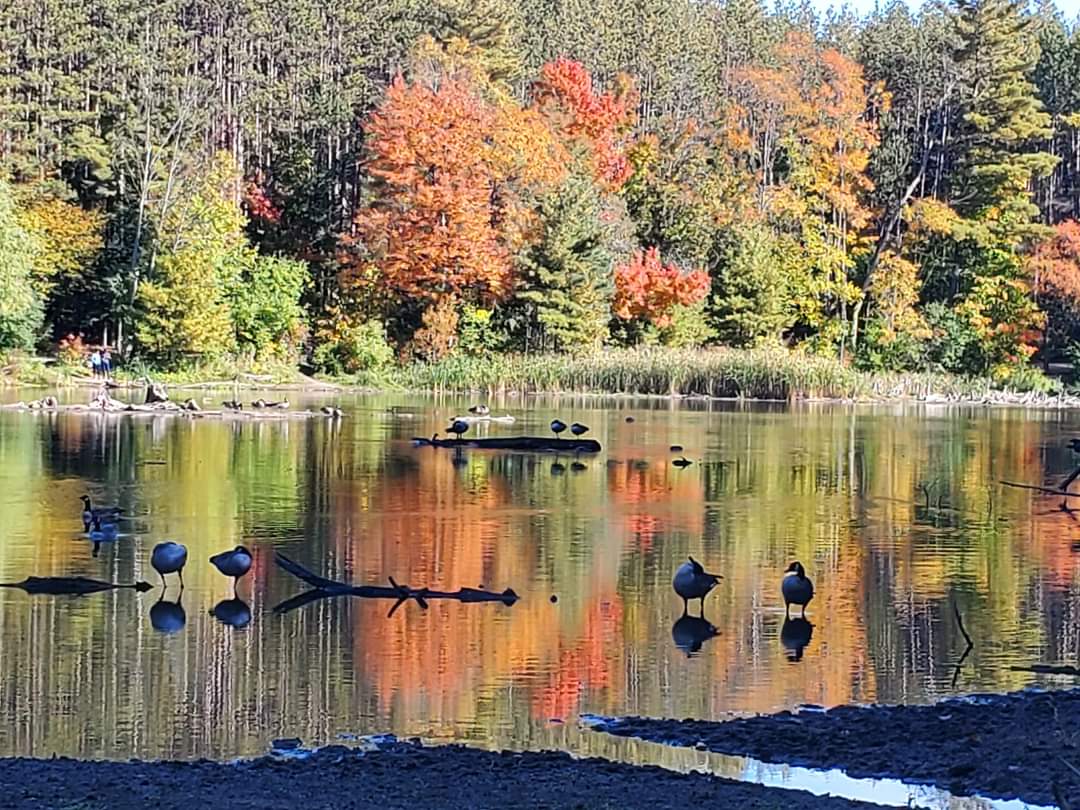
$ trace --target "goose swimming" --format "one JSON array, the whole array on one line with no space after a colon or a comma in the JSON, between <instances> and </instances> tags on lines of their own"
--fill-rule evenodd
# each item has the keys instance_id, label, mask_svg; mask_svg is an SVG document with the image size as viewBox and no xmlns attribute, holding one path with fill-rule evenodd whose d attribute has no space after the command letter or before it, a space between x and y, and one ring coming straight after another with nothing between
<instances>
[{"instance_id":1,"label":"goose swimming","mask_svg":"<svg viewBox=\"0 0 1080 810\"><path fill-rule=\"evenodd\" d=\"M83 508L82 517L84 525L84 531L89 531L95 520L106 519L104 520L116 519L124 513L124 509L116 506L98 507L94 507L89 494L85 494L79 497L83 504Z\"/></svg>"},{"instance_id":2,"label":"goose swimming","mask_svg":"<svg viewBox=\"0 0 1080 810\"><path fill-rule=\"evenodd\" d=\"M166 541L155 545L151 555L151 565L161 578L163 588L167 587L165 580L165 574L175 573L179 575L181 590L184 586L182 571L187 561L187 550L184 545L171 541Z\"/></svg>"},{"instance_id":3,"label":"goose swimming","mask_svg":"<svg viewBox=\"0 0 1080 810\"><path fill-rule=\"evenodd\" d=\"M239 545L232 550L220 553L211 557L210 561L223 575L234 578L234 594L240 578L247 574L252 564L252 555L246 547Z\"/></svg>"},{"instance_id":4,"label":"goose swimming","mask_svg":"<svg viewBox=\"0 0 1080 810\"><path fill-rule=\"evenodd\" d=\"M705 572L700 563L689 556L688 562L682 564L675 573L672 584L675 591L684 601L684 615L688 609L688 601L692 599L700 599L703 614L705 597L716 585L722 576Z\"/></svg>"},{"instance_id":5,"label":"goose swimming","mask_svg":"<svg viewBox=\"0 0 1080 810\"><path fill-rule=\"evenodd\" d=\"M814 589L812 581L806 575L802 563L797 561L791 564L786 571L782 584L782 594L785 601L786 615L789 616L790 606L794 604L802 607L802 615L805 616L805 608L814 597Z\"/></svg>"}]
</instances>

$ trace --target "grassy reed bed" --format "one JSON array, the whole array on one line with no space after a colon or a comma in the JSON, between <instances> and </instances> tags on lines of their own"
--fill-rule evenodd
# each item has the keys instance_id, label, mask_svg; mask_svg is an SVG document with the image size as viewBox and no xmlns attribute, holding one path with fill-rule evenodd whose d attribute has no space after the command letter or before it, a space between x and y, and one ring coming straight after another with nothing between
<instances>
[{"instance_id":1,"label":"grassy reed bed","mask_svg":"<svg viewBox=\"0 0 1080 810\"><path fill-rule=\"evenodd\" d=\"M437 363L413 365L394 370L391 381L405 388L439 391L501 391L671 395L784 400L796 398L863 399L939 396L971 398L987 394L989 382L935 374L870 374L857 371L830 359L803 355L780 349L712 349L708 350L641 348L637 349L611 349L584 356L546 355L493 355L485 357L455 357Z\"/></svg>"}]
</instances>

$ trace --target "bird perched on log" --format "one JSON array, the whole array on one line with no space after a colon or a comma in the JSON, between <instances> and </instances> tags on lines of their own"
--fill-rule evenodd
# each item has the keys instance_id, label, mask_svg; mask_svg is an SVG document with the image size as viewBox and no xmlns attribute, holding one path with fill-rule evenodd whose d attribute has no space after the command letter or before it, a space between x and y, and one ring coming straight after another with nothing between
<instances>
[{"instance_id":1,"label":"bird perched on log","mask_svg":"<svg viewBox=\"0 0 1080 810\"><path fill-rule=\"evenodd\" d=\"M241 402L234 400L228 400L222 402L223 407L229 410L239 411L243 409L243 405Z\"/></svg>"},{"instance_id":2,"label":"bird perched on log","mask_svg":"<svg viewBox=\"0 0 1080 810\"><path fill-rule=\"evenodd\" d=\"M797 561L791 564L786 571L782 584L782 594L785 601L786 616L789 616L790 606L794 604L802 607L802 615L805 616L805 608L814 597L814 587L812 582L806 575L802 563Z\"/></svg>"},{"instance_id":3,"label":"bird perched on log","mask_svg":"<svg viewBox=\"0 0 1080 810\"><path fill-rule=\"evenodd\" d=\"M463 434L467 432L469 428L469 424L463 420L456 419L446 428L447 432L456 435L457 439L461 440Z\"/></svg>"},{"instance_id":4,"label":"bird perched on log","mask_svg":"<svg viewBox=\"0 0 1080 810\"><path fill-rule=\"evenodd\" d=\"M161 578L163 589L167 587L164 575L172 573L178 573L182 592L184 586L182 572L187 560L187 550L184 545L171 541L167 541L156 544L151 555L151 565Z\"/></svg>"},{"instance_id":5,"label":"bird perched on log","mask_svg":"<svg viewBox=\"0 0 1080 810\"><path fill-rule=\"evenodd\" d=\"M570 432L575 436L579 437L583 435L589 431L589 427L580 423L574 422L570 427Z\"/></svg>"},{"instance_id":6,"label":"bird perched on log","mask_svg":"<svg viewBox=\"0 0 1080 810\"><path fill-rule=\"evenodd\" d=\"M239 545L232 550L220 553L211 557L210 561L223 575L234 578L234 594L235 594L239 579L249 572L253 561L251 553L246 547Z\"/></svg>"},{"instance_id":7,"label":"bird perched on log","mask_svg":"<svg viewBox=\"0 0 1080 810\"><path fill-rule=\"evenodd\" d=\"M83 504L82 518L84 525L84 531L89 531L92 525L97 521L110 521L118 519L123 513L124 509L116 506L94 507L88 494L79 497Z\"/></svg>"},{"instance_id":8,"label":"bird perched on log","mask_svg":"<svg viewBox=\"0 0 1080 810\"><path fill-rule=\"evenodd\" d=\"M486 416L490 414L490 408L484 404L479 404L470 407L467 411L477 416Z\"/></svg>"},{"instance_id":9,"label":"bird perched on log","mask_svg":"<svg viewBox=\"0 0 1080 810\"><path fill-rule=\"evenodd\" d=\"M702 613L703 615L705 597L716 585L722 577L716 574L707 573L701 565L691 557L688 557L688 562L682 564L675 573L672 584L675 591L684 601L684 615L688 609L688 601L692 599L700 599Z\"/></svg>"},{"instance_id":10,"label":"bird perched on log","mask_svg":"<svg viewBox=\"0 0 1080 810\"><path fill-rule=\"evenodd\" d=\"M559 419L553 419L550 424L550 428L557 438L561 438L560 434L567 430L567 425Z\"/></svg>"}]
</instances>

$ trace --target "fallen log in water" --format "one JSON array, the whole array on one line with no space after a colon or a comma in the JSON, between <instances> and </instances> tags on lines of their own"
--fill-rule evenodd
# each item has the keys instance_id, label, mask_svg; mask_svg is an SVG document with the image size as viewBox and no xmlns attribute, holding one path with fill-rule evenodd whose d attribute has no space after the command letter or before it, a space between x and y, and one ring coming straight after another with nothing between
<instances>
[{"instance_id":1,"label":"fallen log in water","mask_svg":"<svg viewBox=\"0 0 1080 810\"><path fill-rule=\"evenodd\" d=\"M1041 674L1051 674L1072 676L1075 677L1080 676L1080 669L1074 666L1066 665L1032 664L1033 665L1023 666L1015 665L1010 667L1010 671L1019 672L1025 672Z\"/></svg>"},{"instance_id":2,"label":"fallen log in water","mask_svg":"<svg viewBox=\"0 0 1080 810\"><path fill-rule=\"evenodd\" d=\"M601 451L601 445L596 440L573 438L568 439L519 436L521 437L504 437L448 439L413 437L414 446L428 446L446 448L466 448L515 450L541 452L596 453Z\"/></svg>"},{"instance_id":3,"label":"fallen log in water","mask_svg":"<svg viewBox=\"0 0 1080 810\"><path fill-rule=\"evenodd\" d=\"M999 483L1005 486L1035 491L1047 494L1064 496L1065 497L1080 497L1080 493L1076 492L1071 492L1060 489L1004 480L1000 480Z\"/></svg>"},{"instance_id":4,"label":"fallen log in water","mask_svg":"<svg viewBox=\"0 0 1080 810\"><path fill-rule=\"evenodd\" d=\"M405 602L413 598L422 609L427 609L427 599L450 599L466 603L489 602L499 602L508 606L513 605L519 598L511 588L500 593L470 588L462 588L453 592L431 590L425 587L417 589L396 583L393 578L389 578L390 586L357 586L322 577L281 554L276 552L275 560L279 567L312 586L313 590L300 594L275 606L274 613L285 613L316 600L340 596L396 600L387 616L391 615Z\"/></svg>"},{"instance_id":5,"label":"fallen log in water","mask_svg":"<svg viewBox=\"0 0 1080 810\"><path fill-rule=\"evenodd\" d=\"M83 577L37 577L31 576L18 583L0 583L0 588L15 588L23 590L28 594L43 595L84 595L108 590L131 589L141 592L149 591L153 588L149 583L140 581L132 584L119 584L95 580Z\"/></svg>"},{"instance_id":6,"label":"fallen log in water","mask_svg":"<svg viewBox=\"0 0 1080 810\"><path fill-rule=\"evenodd\" d=\"M121 415L167 415L193 419L214 418L247 421L251 420L264 421L316 418L326 418L325 414L317 411L305 410L290 411L279 407L265 407L248 410L217 409L211 410L198 410L173 402L146 404L125 403L111 398L97 401L90 404L70 404L46 406L38 402L22 402L0 405L0 410L33 411L46 411L50 413L100 414Z\"/></svg>"}]
</instances>

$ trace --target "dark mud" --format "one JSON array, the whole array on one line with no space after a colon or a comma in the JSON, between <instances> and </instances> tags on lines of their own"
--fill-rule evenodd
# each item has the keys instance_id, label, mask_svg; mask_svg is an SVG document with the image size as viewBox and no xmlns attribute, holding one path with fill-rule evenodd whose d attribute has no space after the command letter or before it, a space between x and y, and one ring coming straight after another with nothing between
<instances>
[{"instance_id":1,"label":"dark mud","mask_svg":"<svg viewBox=\"0 0 1080 810\"><path fill-rule=\"evenodd\" d=\"M721 722L683 721L630 718L593 725L596 730L673 745L702 747L718 753L747 756L772 763L785 763L815 768L839 768L854 777L888 777L939 786L958 796L977 794L992 798L1014 798L1045 805L1055 805L1055 796L1080 797L1080 689L1054 692L1027 691L1005 695L979 695L948 700L932 706L839 707L826 711L805 711Z\"/></svg>"},{"instance_id":2,"label":"dark mud","mask_svg":"<svg viewBox=\"0 0 1080 810\"><path fill-rule=\"evenodd\" d=\"M322 749L304 760L269 757L232 764L207 762L171 763L12 759L0 760L0 808L88 810L193 810L207 806L239 810L299 808L303 810L360 808L440 810L454 808L614 808L680 808L704 806L758 810L852 810L877 806L739 783L698 774L683 775L653 767L637 767L596 760L575 760L561 753L493 753L453 746L427 748L399 742L365 754L340 746Z\"/></svg>"}]
</instances>

